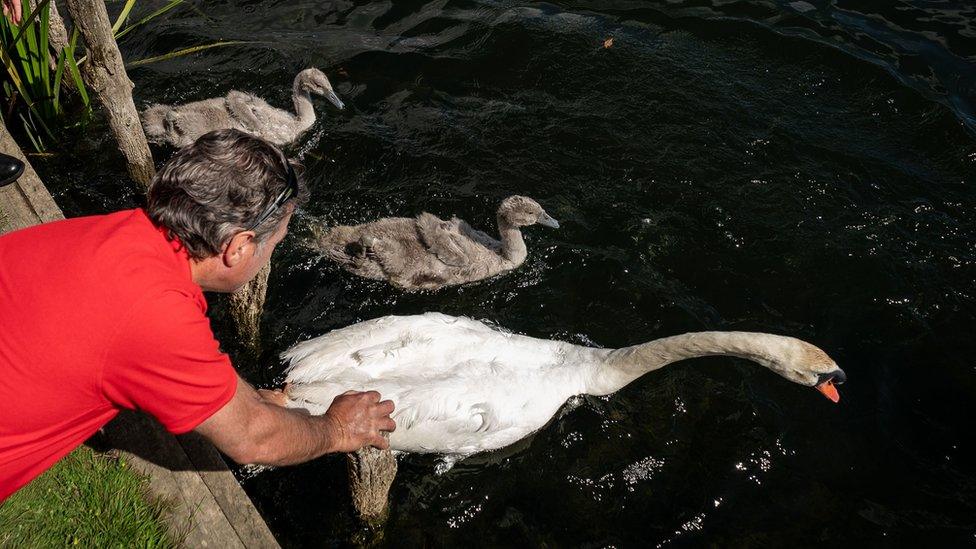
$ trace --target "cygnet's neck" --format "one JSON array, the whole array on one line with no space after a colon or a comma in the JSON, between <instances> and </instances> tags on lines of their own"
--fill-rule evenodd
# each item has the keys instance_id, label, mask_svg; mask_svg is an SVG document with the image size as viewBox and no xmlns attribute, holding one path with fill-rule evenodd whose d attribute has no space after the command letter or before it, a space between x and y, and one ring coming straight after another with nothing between
<instances>
[{"instance_id":1,"label":"cygnet's neck","mask_svg":"<svg viewBox=\"0 0 976 549\"><path fill-rule=\"evenodd\" d=\"M293 99L297 116L296 119L301 130L311 127L315 120L315 113L309 92L304 88L299 80L296 80L293 87Z\"/></svg>"},{"instance_id":2,"label":"cygnet's neck","mask_svg":"<svg viewBox=\"0 0 976 549\"><path fill-rule=\"evenodd\" d=\"M519 227L511 223L500 214L497 219L500 237L502 244L501 254L504 260L515 265L521 264L527 256L527 250Z\"/></svg>"},{"instance_id":3,"label":"cygnet's neck","mask_svg":"<svg viewBox=\"0 0 976 549\"><path fill-rule=\"evenodd\" d=\"M659 339L646 343L605 352L602 362L594 364L586 386L586 393L593 395L605 395L615 392L646 373L684 359L719 355L732 356L749 360L776 371L797 352L793 338L762 333L742 332L695 332Z\"/></svg>"}]
</instances>

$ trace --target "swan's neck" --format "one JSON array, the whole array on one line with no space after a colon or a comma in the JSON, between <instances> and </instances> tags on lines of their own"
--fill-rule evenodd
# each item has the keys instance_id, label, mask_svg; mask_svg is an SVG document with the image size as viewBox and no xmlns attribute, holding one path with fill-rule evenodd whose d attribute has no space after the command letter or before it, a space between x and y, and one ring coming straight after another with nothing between
<instances>
[{"instance_id":1,"label":"swan's neck","mask_svg":"<svg viewBox=\"0 0 976 549\"><path fill-rule=\"evenodd\" d=\"M697 332L658 339L650 342L607 352L603 361L594 366L586 386L586 393L594 395L605 395L617 391L644 374L684 359L718 355L733 356L756 362L775 371L784 358L794 352L790 344L790 338L768 334L745 332Z\"/></svg>"},{"instance_id":2,"label":"swan's neck","mask_svg":"<svg viewBox=\"0 0 976 549\"><path fill-rule=\"evenodd\" d=\"M315 113L309 92L302 89L296 81L293 92L293 99L297 116L297 120L302 129L306 129L314 123L315 119Z\"/></svg>"},{"instance_id":3,"label":"swan's neck","mask_svg":"<svg viewBox=\"0 0 976 549\"><path fill-rule=\"evenodd\" d=\"M516 265L521 264L527 256L527 249L522 236L520 229L499 215L498 222L501 244L502 242L501 254L504 260Z\"/></svg>"}]
</instances>

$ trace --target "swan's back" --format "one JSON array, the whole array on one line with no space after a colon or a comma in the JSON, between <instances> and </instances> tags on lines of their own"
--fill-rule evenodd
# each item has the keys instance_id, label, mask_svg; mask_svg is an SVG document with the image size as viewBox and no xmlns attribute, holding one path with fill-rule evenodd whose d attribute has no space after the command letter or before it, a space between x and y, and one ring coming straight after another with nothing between
<instances>
[{"instance_id":1,"label":"swan's back","mask_svg":"<svg viewBox=\"0 0 976 549\"><path fill-rule=\"evenodd\" d=\"M415 316L391 316L363 322L296 345L281 356L291 363L287 371L288 395L295 407L303 407L316 414L324 412L336 396L348 390L376 390L397 405L393 417L399 426L390 438L392 448L406 451L465 454L507 446L541 427L568 397L581 392L581 372L566 364L567 353L580 348L567 343L536 339L501 331L471 319L431 313Z\"/></svg>"}]
</instances>

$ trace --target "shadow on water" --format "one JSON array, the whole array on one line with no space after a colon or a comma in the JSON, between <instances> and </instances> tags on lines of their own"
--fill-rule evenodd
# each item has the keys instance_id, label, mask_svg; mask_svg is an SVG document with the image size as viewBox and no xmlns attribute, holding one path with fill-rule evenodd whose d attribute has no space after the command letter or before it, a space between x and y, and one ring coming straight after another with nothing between
<instances>
[{"instance_id":1,"label":"shadow on water","mask_svg":"<svg viewBox=\"0 0 976 549\"><path fill-rule=\"evenodd\" d=\"M186 9L121 46L131 60L214 39L264 40L132 70L138 104L184 102L240 88L287 106L293 75L310 64L326 70L348 109L340 114L319 103L320 122L290 150L305 161L314 196L276 255L263 327L265 355L237 363L248 379L267 387L283 379L277 353L303 339L375 316L435 311L484 319L528 335L613 347L699 329L766 330L805 338L826 349L849 374L839 406L750 364L730 359L695 360L649 375L609 398L581 398L535 436L512 449L459 463L445 475L434 475L435 458L404 457L383 542L416 545L804 545L816 543L971 542L976 531L976 463L966 418L973 417L976 230L976 148L972 138L974 9L949 3L900 2L868 12L845 1L638 2L634 1L529 3L442 0L434 2L227 2L207 7L207 17ZM312 224L357 223L388 215L455 214L492 231L497 202L516 192L537 198L563 224L559 232L535 227L526 232L530 256L523 268L501 278L433 293L404 294L340 271L298 244ZM284 546L344 545L358 532L348 510L343 459L330 457L289 469L238 471L242 483ZM135 203L109 143L82 142L72 157L41 161L42 174L69 215L101 212ZM240 353L216 299L213 321L232 355Z\"/></svg>"}]
</instances>

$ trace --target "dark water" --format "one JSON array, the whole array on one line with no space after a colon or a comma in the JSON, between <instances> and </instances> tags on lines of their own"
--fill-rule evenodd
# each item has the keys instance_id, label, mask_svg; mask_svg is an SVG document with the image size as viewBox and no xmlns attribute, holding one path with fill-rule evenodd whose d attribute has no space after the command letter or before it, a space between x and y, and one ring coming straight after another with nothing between
<instances>
[{"instance_id":1,"label":"dark water","mask_svg":"<svg viewBox=\"0 0 976 549\"><path fill-rule=\"evenodd\" d=\"M849 374L839 406L751 364L731 359L694 360L647 376L609 398L583 398L518 447L466 460L439 477L429 456L402 459L389 522L380 539L388 545L723 546L970 544L976 542L976 452L970 432L976 394L976 212L976 9L963 2L810 2L596 0L536 3L442 0L434 2L224 2L178 12L121 44L127 60L216 39L260 40L264 43L220 49L131 71L138 103L183 102L243 88L287 106L293 74L312 64L326 70L348 107L341 115L320 101L321 120L291 151L304 157L314 197L275 257L264 327L266 354L237 361L248 378L266 387L283 379L276 354L298 341L375 316L436 311L485 319L533 336L615 347L695 329L763 330L803 337L826 349ZM311 224L357 223L389 215L458 214L480 227L493 228L494 208L503 197L515 193L536 197L563 226L557 231L536 226L526 234L531 257L516 273L467 287L410 295L343 273L299 245ZM284 547L343 545L359 533L348 510L343 459L332 457L298 467L239 472L243 484ZM70 215L100 212L134 203L109 142L83 144L75 156L42 161L41 171ZM230 352L239 353L218 299L213 319Z\"/></svg>"}]
</instances>

